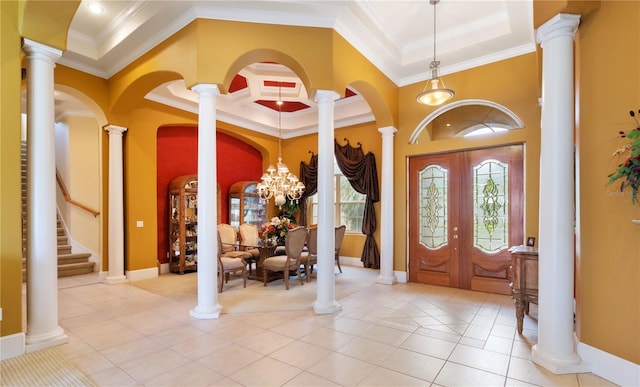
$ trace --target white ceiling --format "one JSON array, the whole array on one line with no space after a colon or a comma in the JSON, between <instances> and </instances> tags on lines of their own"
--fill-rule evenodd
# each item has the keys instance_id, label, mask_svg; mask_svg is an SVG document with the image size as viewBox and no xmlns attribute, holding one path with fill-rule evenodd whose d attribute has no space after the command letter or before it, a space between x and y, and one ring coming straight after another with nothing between
<instances>
[{"instance_id":1,"label":"white ceiling","mask_svg":"<svg viewBox=\"0 0 640 387\"><path fill-rule=\"evenodd\" d=\"M104 78L109 78L137 58L197 18L333 28L399 86L430 79L429 65L433 58L433 7L428 0L414 1L388 0L250 1L194 0L172 1L150 0L83 0L70 26L67 49L58 63ZM437 59L441 62L440 73L444 75L534 51L533 8L532 0L442 0L437 6ZM277 136L273 110L262 107L271 118L251 123L246 120L247 114L228 111L223 100L217 118ZM314 102L301 99L312 107L304 113L299 112L283 114L283 138L314 131L308 119L304 119L304 114L313 115ZM187 110L192 110L197 106L192 98L185 95L178 97L165 86L151 92L150 98ZM347 124L370 119L356 107L353 120L347 112L336 117ZM97 1L106 11L99 15L91 14L88 4ZM245 97L248 107L257 96L250 88ZM340 103L358 105L349 97ZM239 92L234 98L236 104L241 97ZM297 78L291 72L285 78ZM260 108L251 114L259 115Z\"/></svg>"}]
</instances>

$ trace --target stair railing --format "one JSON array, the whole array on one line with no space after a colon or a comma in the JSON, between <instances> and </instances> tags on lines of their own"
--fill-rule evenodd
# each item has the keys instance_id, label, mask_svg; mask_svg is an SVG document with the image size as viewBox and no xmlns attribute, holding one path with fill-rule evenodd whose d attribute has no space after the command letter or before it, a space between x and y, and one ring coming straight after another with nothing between
<instances>
[{"instance_id":1,"label":"stair railing","mask_svg":"<svg viewBox=\"0 0 640 387\"><path fill-rule=\"evenodd\" d=\"M57 183L66 202L90 213L96 218L100 213L100 212L90 208L72 199L71 198L57 169L56 170L56 179Z\"/></svg>"}]
</instances>

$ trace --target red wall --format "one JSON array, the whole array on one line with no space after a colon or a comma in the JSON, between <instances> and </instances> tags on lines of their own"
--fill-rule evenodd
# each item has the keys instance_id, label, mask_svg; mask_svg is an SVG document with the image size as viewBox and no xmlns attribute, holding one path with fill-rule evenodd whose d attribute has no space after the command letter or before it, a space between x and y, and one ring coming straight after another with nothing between
<instances>
[{"instance_id":1,"label":"red wall","mask_svg":"<svg viewBox=\"0 0 640 387\"><path fill-rule=\"evenodd\" d=\"M159 128L157 132L157 208L158 240L157 250L158 260L162 263L167 263L168 243L167 233L169 217L168 198L168 188L171 181L179 176L197 173L197 127L191 126L165 126ZM233 137L217 131L216 135L217 165L217 179L221 189L221 222L228 223L228 191L231 185L237 181L254 180L259 180L262 174L262 157L260 152L251 146Z\"/></svg>"}]
</instances>

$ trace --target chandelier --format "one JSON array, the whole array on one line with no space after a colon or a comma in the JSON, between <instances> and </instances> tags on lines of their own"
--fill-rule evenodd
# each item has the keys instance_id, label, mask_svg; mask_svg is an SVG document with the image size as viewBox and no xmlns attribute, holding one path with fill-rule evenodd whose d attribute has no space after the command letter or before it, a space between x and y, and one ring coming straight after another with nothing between
<instances>
[{"instance_id":1,"label":"chandelier","mask_svg":"<svg viewBox=\"0 0 640 387\"><path fill-rule=\"evenodd\" d=\"M278 108L278 161L275 168L271 164L261 178L261 182L257 184L257 192L260 198L268 202L273 197L275 201L275 205L281 209L288 199L297 203L302 196L305 186L298 178L295 174L291 173L286 165L282 161L281 132L281 107L283 103L279 92L279 98L277 102Z\"/></svg>"},{"instance_id":2,"label":"chandelier","mask_svg":"<svg viewBox=\"0 0 640 387\"><path fill-rule=\"evenodd\" d=\"M437 106L445 102L454 96L454 91L445 87L443 82L438 75L438 69L440 62L436 60L436 6L440 0L430 0L430 4L434 5L434 22L433 27L434 31L433 35L434 39L433 45L434 49L433 60L430 65L431 74L430 87L429 89L429 84L426 85L424 90L417 97L417 102L423 104L431 106ZM441 89L438 82L442 82L442 87Z\"/></svg>"}]
</instances>

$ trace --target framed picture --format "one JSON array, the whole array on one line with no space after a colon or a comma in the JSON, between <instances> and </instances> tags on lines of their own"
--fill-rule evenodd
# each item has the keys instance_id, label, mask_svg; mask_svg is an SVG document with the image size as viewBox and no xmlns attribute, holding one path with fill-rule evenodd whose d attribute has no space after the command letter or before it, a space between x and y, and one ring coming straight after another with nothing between
<instances>
[{"instance_id":1,"label":"framed picture","mask_svg":"<svg viewBox=\"0 0 640 387\"><path fill-rule=\"evenodd\" d=\"M535 237L529 237L528 236L527 241L526 245L528 246L532 246L531 247L535 246Z\"/></svg>"}]
</instances>

